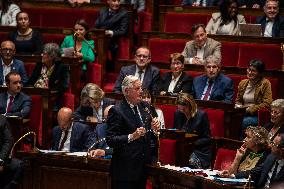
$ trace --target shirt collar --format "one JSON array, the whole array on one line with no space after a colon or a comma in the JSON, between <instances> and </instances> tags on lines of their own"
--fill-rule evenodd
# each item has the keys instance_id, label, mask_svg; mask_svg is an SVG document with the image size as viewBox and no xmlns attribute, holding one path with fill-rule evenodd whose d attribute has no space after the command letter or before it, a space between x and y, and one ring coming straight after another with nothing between
<instances>
[{"instance_id":1,"label":"shirt collar","mask_svg":"<svg viewBox=\"0 0 284 189\"><path fill-rule=\"evenodd\" d=\"M6 66L11 67L13 63L13 58L11 61L9 65L6 65L1 57L2 66Z\"/></svg>"},{"instance_id":2,"label":"shirt collar","mask_svg":"<svg viewBox=\"0 0 284 189\"><path fill-rule=\"evenodd\" d=\"M137 73L141 70L139 68L136 64L136 71ZM144 71L142 72L145 73L147 66L142 70L140 71Z\"/></svg>"}]
</instances>

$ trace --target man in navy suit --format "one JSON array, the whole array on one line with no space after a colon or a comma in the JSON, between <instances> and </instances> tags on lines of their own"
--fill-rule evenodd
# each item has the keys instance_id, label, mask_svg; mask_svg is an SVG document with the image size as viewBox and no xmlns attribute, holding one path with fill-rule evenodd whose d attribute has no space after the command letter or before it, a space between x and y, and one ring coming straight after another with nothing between
<instances>
[{"instance_id":1,"label":"man in navy suit","mask_svg":"<svg viewBox=\"0 0 284 189\"><path fill-rule=\"evenodd\" d=\"M141 47L136 50L136 51L135 57L136 65L131 65L122 67L120 71L120 74L117 79L113 90L116 93L121 93L122 91L121 85L124 78L128 75L134 75L139 78L142 84L142 89L146 88L151 93L155 95L159 94L159 89L158 85L160 76L159 69L151 65L149 65L151 61L151 57L150 50L146 47Z\"/></svg>"},{"instance_id":2,"label":"man in navy suit","mask_svg":"<svg viewBox=\"0 0 284 189\"><path fill-rule=\"evenodd\" d=\"M72 110L69 108L61 108L58 113L57 119L59 125L53 128L53 136L52 149L55 150L73 152L83 151L87 151L90 146L95 142L95 139L92 134L89 126L82 123L77 122L73 122L72 117Z\"/></svg>"},{"instance_id":3,"label":"man in navy suit","mask_svg":"<svg viewBox=\"0 0 284 189\"><path fill-rule=\"evenodd\" d=\"M109 146L113 148L113 153L111 161L110 173L112 182L112 189L145 189L147 176L146 175L146 164L153 163L157 161L157 140L156 136L159 128L159 123L156 117L152 119L148 104L142 101L142 85L138 77L131 75L125 77L122 83L122 90L125 98L121 102L110 109L107 120L106 139Z\"/></svg>"},{"instance_id":4,"label":"man in navy suit","mask_svg":"<svg viewBox=\"0 0 284 189\"><path fill-rule=\"evenodd\" d=\"M21 92L22 85L21 84L21 78L18 72L16 72L12 71L5 76L5 80L7 88L7 92L4 92L0 94L0 114L3 114L7 116L17 116L21 117L26 118L28 117L31 109L31 104L32 102L30 97Z\"/></svg>"},{"instance_id":5,"label":"man in navy suit","mask_svg":"<svg viewBox=\"0 0 284 189\"><path fill-rule=\"evenodd\" d=\"M265 16L259 17L256 19L256 23L259 24L261 24L262 28L263 34L265 37L284 37L284 18L279 15L279 1L277 0L266 0L265 7L264 5L264 10Z\"/></svg>"},{"instance_id":6,"label":"man in navy suit","mask_svg":"<svg viewBox=\"0 0 284 189\"><path fill-rule=\"evenodd\" d=\"M1 44L0 54L1 58L0 71L0 85L5 85L4 77L11 71L15 71L19 73L21 77L22 81L22 82L24 85L26 84L28 80L23 62L14 58L15 52L15 46L13 42L11 41L3 41Z\"/></svg>"},{"instance_id":7,"label":"man in navy suit","mask_svg":"<svg viewBox=\"0 0 284 189\"><path fill-rule=\"evenodd\" d=\"M250 175L255 184L256 188L269 188L280 183L284 183L284 135L283 133L281 134L276 136L270 146L271 146L271 154L267 156L266 160L260 165L256 167L249 171L240 172L236 174L236 178L246 178Z\"/></svg>"},{"instance_id":8,"label":"man in navy suit","mask_svg":"<svg viewBox=\"0 0 284 189\"><path fill-rule=\"evenodd\" d=\"M221 65L220 61L218 59L211 55L206 58L205 65L204 64L205 72L206 74L199 76L194 78L193 83L193 87L194 97L195 99L206 100L222 101L228 103L232 103L234 91L233 88L233 81L229 78L224 75L225 74L220 73Z\"/></svg>"},{"instance_id":9,"label":"man in navy suit","mask_svg":"<svg viewBox=\"0 0 284 189\"><path fill-rule=\"evenodd\" d=\"M118 45L119 38L126 35L128 32L130 19L126 10L120 7L120 0L107 0L108 6L109 4L108 8L103 8L100 12L99 16L96 21L95 26L96 29L105 29L105 35L109 37L110 37L109 43L108 47L111 53L112 57L112 61L108 61L107 64L107 70L113 71L114 69L114 60L117 58L119 46Z\"/></svg>"}]
</instances>

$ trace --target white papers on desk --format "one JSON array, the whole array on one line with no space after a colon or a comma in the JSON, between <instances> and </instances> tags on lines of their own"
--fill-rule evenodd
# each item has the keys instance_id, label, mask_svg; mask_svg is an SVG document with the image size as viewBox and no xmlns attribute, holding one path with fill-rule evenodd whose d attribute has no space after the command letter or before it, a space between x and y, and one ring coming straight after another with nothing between
<instances>
[{"instance_id":1,"label":"white papers on desk","mask_svg":"<svg viewBox=\"0 0 284 189\"><path fill-rule=\"evenodd\" d=\"M39 149L38 148L39 152L48 154L57 153L66 153L66 151L61 151L49 150L45 150Z\"/></svg>"},{"instance_id":2,"label":"white papers on desk","mask_svg":"<svg viewBox=\"0 0 284 189\"><path fill-rule=\"evenodd\" d=\"M66 153L66 155L69 155L81 157L87 156L87 152L69 152L71 153Z\"/></svg>"},{"instance_id":3,"label":"white papers on desk","mask_svg":"<svg viewBox=\"0 0 284 189\"><path fill-rule=\"evenodd\" d=\"M61 49L63 50L63 56L68 57L73 57L74 49L74 47L68 47L70 48L65 48Z\"/></svg>"},{"instance_id":4,"label":"white papers on desk","mask_svg":"<svg viewBox=\"0 0 284 189\"><path fill-rule=\"evenodd\" d=\"M225 178L215 177L215 180L218 181L226 183L244 183L244 184L248 182L249 180L244 178L242 179L229 178Z\"/></svg>"}]
</instances>

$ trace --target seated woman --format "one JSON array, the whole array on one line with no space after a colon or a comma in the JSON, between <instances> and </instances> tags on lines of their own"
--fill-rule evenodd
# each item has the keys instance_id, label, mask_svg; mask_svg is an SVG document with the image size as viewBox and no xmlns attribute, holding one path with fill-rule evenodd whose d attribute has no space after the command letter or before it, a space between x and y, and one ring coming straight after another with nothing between
<instances>
[{"instance_id":1,"label":"seated woman","mask_svg":"<svg viewBox=\"0 0 284 189\"><path fill-rule=\"evenodd\" d=\"M162 110L159 108L155 108L152 104L151 106L152 101L151 100L151 96L150 92L146 89L143 89L142 96L142 100L148 103L150 106L152 117L157 117L160 124L160 128L163 129L165 129L165 125L164 116Z\"/></svg>"},{"instance_id":2,"label":"seated woman","mask_svg":"<svg viewBox=\"0 0 284 189\"><path fill-rule=\"evenodd\" d=\"M276 136L281 133L284 133L284 99L276 99L278 100L274 100L271 105L271 118L269 123L268 123L264 126L269 132L269 140L272 141L273 141Z\"/></svg>"},{"instance_id":3,"label":"seated woman","mask_svg":"<svg viewBox=\"0 0 284 189\"><path fill-rule=\"evenodd\" d=\"M248 127L246 130L246 135L247 135L244 141L244 144L238 149L234 160L232 164L228 170L225 170L220 173L221 176L226 177L230 177L230 175L235 174L238 172L245 171L249 171L253 168L260 164L265 160L267 155L269 154L268 145L269 142L267 130L263 127Z\"/></svg>"},{"instance_id":4,"label":"seated woman","mask_svg":"<svg viewBox=\"0 0 284 189\"><path fill-rule=\"evenodd\" d=\"M269 108L272 101L272 94L271 85L270 81L264 78L263 74L265 70L265 65L262 61L258 60L250 60L247 70L247 79L241 80L238 86L238 90L235 105L236 108L245 108L246 112L243 119L241 133L241 139L243 136L243 131L245 131L248 126L258 126L258 110L262 108Z\"/></svg>"},{"instance_id":5,"label":"seated woman","mask_svg":"<svg viewBox=\"0 0 284 189\"><path fill-rule=\"evenodd\" d=\"M76 119L84 121L97 122L103 122L105 117L104 112L106 108L110 105L114 105L115 101L111 99L105 98L104 99L105 94L103 90L97 85L93 83L89 83L82 89L81 93L81 97L80 106L73 112L75 119Z\"/></svg>"},{"instance_id":6,"label":"seated woman","mask_svg":"<svg viewBox=\"0 0 284 189\"><path fill-rule=\"evenodd\" d=\"M5 26L16 26L16 14L21 11L20 10L19 6L15 5L12 0L0 0L0 25Z\"/></svg>"},{"instance_id":7,"label":"seated woman","mask_svg":"<svg viewBox=\"0 0 284 189\"><path fill-rule=\"evenodd\" d=\"M61 53L60 49L58 45L54 43L48 43L44 45L43 49L42 62L38 62L36 65L28 82L28 85L37 88L47 88L51 90L56 90L57 92L57 96L56 105L54 110L58 110L61 105L62 96L68 87L69 81L69 72L67 67L61 61Z\"/></svg>"},{"instance_id":8,"label":"seated woman","mask_svg":"<svg viewBox=\"0 0 284 189\"><path fill-rule=\"evenodd\" d=\"M194 100L192 96L186 93L181 93L177 98L178 110L174 115L174 127L178 129L182 129L191 134L196 134L199 138L194 142L195 148L189 159L189 167L194 168L209 168L211 163L211 142L210 125L207 114L201 110L197 109L197 105Z\"/></svg>"},{"instance_id":9,"label":"seated woman","mask_svg":"<svg viewBox=\"0 0 284 189\"><path fill-rule=\"evenodd\" d=\"M16 16L17 26L17 30L14 31L10 33L8 38L15 43L16 50L17 54L31 55L34 54L41 54L42 52L43 44L42 37L39 31L35 30L30 27L30 22L28 13L20 11Z\"/></svg>"},{"instance_id":10,"label":"seated woman","mask_svg":"<svg viewBox=\"0 0 284 189\"><path fill-rule=\"evenodd\" d=\"M70 35L65 37L64 40L61 45L61 49L64 51L65 48L74 48L73 51L73 56L78 57L82 60L80 61L83 62L82 67L83 74L81 78L82 81L86 81L86 77L87 65L89 63L94 62L95 58L94 51L94 41L90 39L89 38L88 33L89 27L88 23L84 20L82 19L78 19L80 20L77 20L74 26L74 31L75 31L74 35Z\"/></svg>"},{"instance_id":11,"label":"seated woman","mask_svg":"<svg viewBox=\"0 0 284 189\"><path fill-rule=\"evenodd\" d=\"M192 94L192 85L193 81L192 77L188 75L183 71L184 69L184 57L182 54L178 53L174 53L170 55L171 71L164 74L163 78L162 76L160 87L161 85L160 91L160 95L164 95L177 96L180 92Z\"/></svg>"},{"instance_id":12,"label":"seated woman","mask_svg":"<svg viewBox=\"0 0 284 189\"><path fill-rule=\"evenodd\" d=\"M214 13L213 12L212 17L208 23L206 27L206 30L208 34L229 35L239 35L240 33L239 23L246 23L244 16L240 14L238 14L238 4L237 0L224 0L220 5L220 12Z\"/></svg>"}]
</instances>

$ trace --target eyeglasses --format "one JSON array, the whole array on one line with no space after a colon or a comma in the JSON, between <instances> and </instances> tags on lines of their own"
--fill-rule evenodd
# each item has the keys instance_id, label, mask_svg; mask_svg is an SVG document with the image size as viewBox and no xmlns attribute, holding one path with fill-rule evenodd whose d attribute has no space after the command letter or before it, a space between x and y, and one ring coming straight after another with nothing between
<instances>
[{"instance_id":1,"label":"eyeglasses","mask_svg":"<svg viewBox=\"0 0 284 189\"><path fill-rule=\"evenodd\" d=\"M279 144L274 143L276 142L271 141L270 144L271 148L272 147L278 148Z\"/></svg>"},{"instance_id":2,"label":"eyeglasses","mask_svg":"<svg viewBox=\"0 0 284 189\"><path fill-rule=\"evenodd\" d=\"M1 51L8 52L8 51L13 52L14 50L15 49L7 48L1 48Z\"/></svg>"},{"instance_id":3,"label":"eyeglasses","mask_svg":"<svg viewBox=\"0 0 284 189\"><path fill-rule=\"evenodd\" d=\"M147 55L143 55L141 54L139 55L134 55L138 58L140 58L147 59L151 57Z\"/></svg>"}]
</instances>

